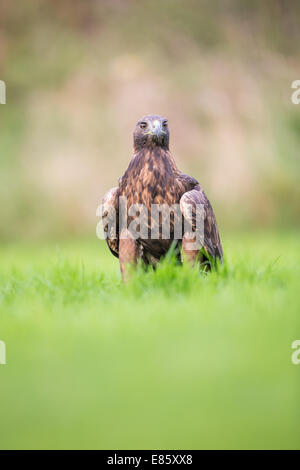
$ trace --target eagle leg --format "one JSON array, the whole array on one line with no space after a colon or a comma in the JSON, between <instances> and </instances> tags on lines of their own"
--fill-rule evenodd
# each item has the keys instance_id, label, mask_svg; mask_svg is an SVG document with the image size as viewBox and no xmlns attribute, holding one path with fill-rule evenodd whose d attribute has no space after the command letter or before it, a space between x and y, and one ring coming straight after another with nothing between
<instances>
[{"instance_id":1,"label":"eagle leg","mask_svg":"<svg viewBox=\"0 0 300 470\"><path fill-rule=\"evenodd\" d=\"M128 282L129 276L130 266L136 265L137 261L138 253L138 249L136 241L128 229L122 229L119 244L119 256L120 268L122 276L124 283Z\"/></svg>"},{"instance_id":2,"label":"eagle leg","mask_svg":"<svg viewBox=\"0 0 300 470\"><path fill-rule=\"evenodd\" d=\"M195 244L196 242L196 237L192 238L190 233L186 233L183 235L182 242L182 261L192 265L193 267L197 261L201 263L203 258L203 256L200 250L201 249L191 249L190 246L191 243Z\"/></svg>"}]
</instances>

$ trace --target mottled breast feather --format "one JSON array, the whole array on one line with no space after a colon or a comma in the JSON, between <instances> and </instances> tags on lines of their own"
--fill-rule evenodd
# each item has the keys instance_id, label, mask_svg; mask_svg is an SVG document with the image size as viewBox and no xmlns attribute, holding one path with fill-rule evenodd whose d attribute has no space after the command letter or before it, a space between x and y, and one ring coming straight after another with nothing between
<instances>
[{"instance_id":1,"label":"mottled breast feather","mask_svg":"<svg viewBox=\"0 0 300 470\"><path fill-rule=\"evenodd\" d=\"M127 207L137 204L143 204L147 209L146 219L141 221L148 229L148 238L138 239L140 255L146 262L151 259L152 263L166 254L174 239L174 227L175 221L183 226L183 209L188 204L201 204L204 208L204 235L203 246L210 257L222 259L223 253L216 221L213 210L209 201L197 180L179 171L169 150L156 145L148 145L133 155L127 169L124 174L119 180L118 187L114 188L107 193L104 199L104 205L113 204L118 218L118 203L121 196L127 198ZM171 206L175 204L181 204L179 214L171 213L170 220L170 239L162 239L162 214L158 224L159 238L151 239L151 228L153 228L153 220L151 220L151 208L152 204ZM113 238L112 234L108 234L107 243L111 251L115 256L119 256L119 228L117 223L117 236ZM192 224L195 229L195 219L193 214ZM128 216L128 225L134 218ZM181 239L176 242L181 244Z\"/></svg>"}]
</instances>

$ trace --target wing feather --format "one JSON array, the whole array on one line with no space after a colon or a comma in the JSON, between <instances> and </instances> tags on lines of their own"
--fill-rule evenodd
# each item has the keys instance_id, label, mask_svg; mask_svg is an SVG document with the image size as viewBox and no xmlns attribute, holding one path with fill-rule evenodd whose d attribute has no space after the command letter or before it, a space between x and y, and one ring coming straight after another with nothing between
<instances>
[{"instance_id":1,"label":"wing feather","mask_svg":"<svg viewBox=\"0 0 300 470\"><path fill-rule=\"evenodd\" d=\"M190 222L194 231L196 228L196 205L201 205L204 211L204 236L202 242L204 248L209 255L215 259L218 258L222 261L223 256L223 252L216 220L212 207L207 197L199 184L195 188L183 194L180 200L180 205L183 215L186 216L186 210L187 205L192 205L191 218Z\"/></svg>"},{"instance_id":2,"label":"wing feather","mask_svg":"<svg viewBox=\"0 0 300 470\"><path fill-rule=\"evenodd\" d=\"M118 211L119 207L119 187L114 187L109 190L105 195L102 201L102 220L104 233L106 234L106 242L111 252L114 256L119 257L119 215Z\"/></svg>"}]
</instances>

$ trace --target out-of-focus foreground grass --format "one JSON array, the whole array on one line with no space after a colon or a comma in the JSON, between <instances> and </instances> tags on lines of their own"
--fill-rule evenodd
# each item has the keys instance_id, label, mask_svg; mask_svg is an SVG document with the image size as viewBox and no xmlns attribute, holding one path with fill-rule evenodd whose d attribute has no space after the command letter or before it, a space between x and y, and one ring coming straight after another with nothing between
<instances>
[{"instance_id":1,"label":"out-of-focus foreground grass","mask_svg":"<svg viewBox=\"0 0 300 470\"><path fill-rule=\"evenodd\" d=\"M7 365L0 367L0 448L7 448L213 448L299 448L299 388L300 368L291 363L291 343L300 336L299 323L300 299L299 295L300 251L299 234L255 234L231 237L225 241L226 261L224 268L205 277L194 271L164 263L156 273L138 274L126 288L121 284L118 265L100 241L76 241L44 245L7 245L1 247L0 288L0 339L7 343Z\"/></svg>"}]
</instances>

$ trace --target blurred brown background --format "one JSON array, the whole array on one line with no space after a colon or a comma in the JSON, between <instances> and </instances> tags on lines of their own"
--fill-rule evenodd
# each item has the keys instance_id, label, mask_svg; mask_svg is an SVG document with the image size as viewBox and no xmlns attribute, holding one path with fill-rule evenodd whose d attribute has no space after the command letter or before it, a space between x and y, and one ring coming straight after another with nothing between
<instances>
[{"instance_id":1,"label":"blurred brown background","mask_svg":"<svg viewBox=\"0 0 300 470\"><path fill-rule=\"evenodd\" d=\"M1 239L42 238L94 234L97 221L96 208L106 190L115 184L127 165L131 156L132 132L136 122L143 114L156 113L168 117L171 130L171 149L181 170L198 178L212 202L222 230L275 227L282 228L299 226L299 182L300 107L291 103L291 82L300 78L300 2L277 0L272 1L120 0L56 0L40 1L24 0L16 4L9 0L0 0L0 79L7 83L7 105L0 105L0 155Z\"/></svg>"}]
</instances>

